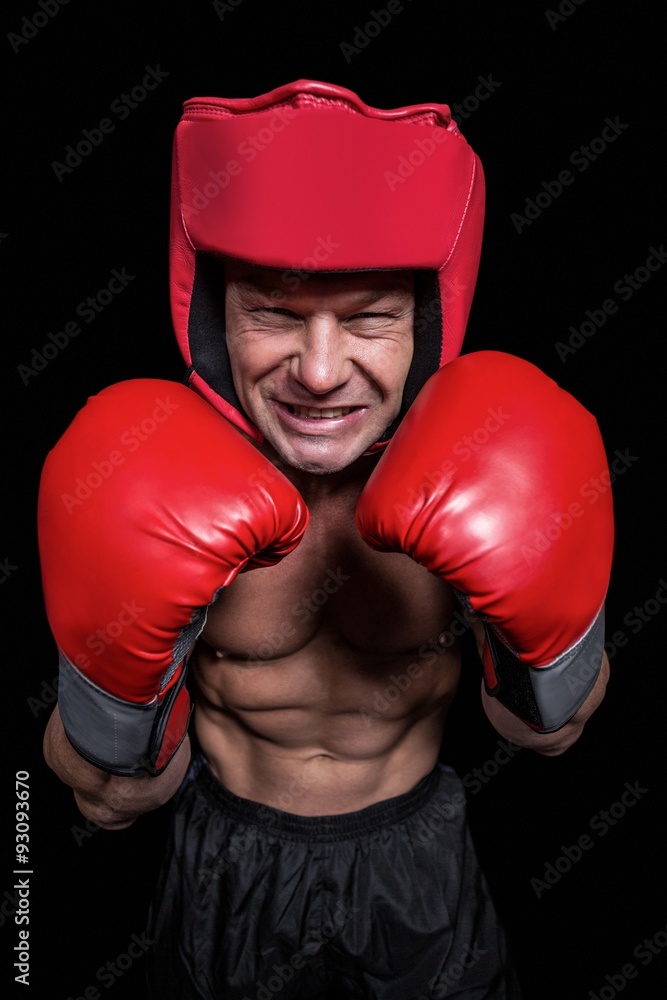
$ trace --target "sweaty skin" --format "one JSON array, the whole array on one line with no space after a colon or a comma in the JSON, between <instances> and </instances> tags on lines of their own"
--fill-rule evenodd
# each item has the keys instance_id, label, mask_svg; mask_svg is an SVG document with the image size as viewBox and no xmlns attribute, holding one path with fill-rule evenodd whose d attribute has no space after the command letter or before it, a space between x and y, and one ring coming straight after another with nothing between
<instances>
[{"instance_id":1,"label":"sweaty skin","mask_svg":"<svg viewBox=\"0 0 667 1000\"><path fill-rule=\"evenodd\" d=\"M197 739L213 772L234 794L300 815L329 815L354 811L412 789L437 763L446 719L460 676L462 613L451 588L404 554L374 552L358 534L354 513L360 493L382 453L367 453L398 413L413 352L414 282L409 272L370 272L281 278L281 272L227 262L227 342L236 392L246 413L265 436L259 449L294 483L308 505L311 519L301 544L277 565L240 574L209 610L206 626L189 659ZM120 829L173 796L183 778L191 753L188 739L158 778L124 778L107 774L82 759L68 743L56 707L45 733L45 760L73 788L82 814L105 828ZM583 726L603 698L609 671L606 656L596 686L571 722L554 734L537 734L482 690L482 705L493 726L505 739L547 755L561 754L580 736ZM484 627L475 620L470 623L481 652Z\"/></svg>"}]
</instances>

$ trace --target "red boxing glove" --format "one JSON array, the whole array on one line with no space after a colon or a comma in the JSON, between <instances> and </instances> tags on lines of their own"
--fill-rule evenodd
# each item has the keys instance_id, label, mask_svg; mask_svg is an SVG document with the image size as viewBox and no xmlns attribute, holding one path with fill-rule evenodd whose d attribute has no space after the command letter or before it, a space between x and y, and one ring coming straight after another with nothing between
<instances>
[{"instance_id":1,"label":"red boxing glove","mask_svg":"<svg viewBox=\"0 0 667 1000\"><path fill-rule=\"evenodd\" d=\"M158 774L165 768L186 734L191 705L185 681L185 656L204 627L208 607L241 570L275 564L296 547L308 526L306 505L293 485L206 402L179 383L147 379L122 382L89 399L45 461L39 496L39 539L46 612L60 652L59 708L65 730L76 751L95 765L116 775Z\"/></svg>"},{"instance_id":2,"label":"red boxing glove","mask_svg":"<svg viewBox=\"0 0 667 1000\"><path fill-rule=\"evenodd\" d=\"M553 732L567 724L590 693L602 663L604 636L603 604L608 586L613 547L613 515L610 489L590 490L591 483L608 474L604 447L595 418L580 404L532 364L505 353L486 351L460 357L439 370L426 383L366 485L357 507L357 524L364 539L375 549L404 552L452 585L468 608L482 617L485 627L484 671L487 690L536 731Z\"/></svg>"}]
</instances>

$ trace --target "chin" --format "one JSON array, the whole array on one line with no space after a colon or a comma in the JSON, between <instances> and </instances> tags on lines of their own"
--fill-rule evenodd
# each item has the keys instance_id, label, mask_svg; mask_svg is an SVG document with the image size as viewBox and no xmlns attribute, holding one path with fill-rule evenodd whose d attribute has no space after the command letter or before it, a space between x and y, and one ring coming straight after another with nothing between
<instances>
[{"instance_id":1,"label":"chin","mask_svg":"<svg viewBox=\"0 0 667 1000\"><path fill-rule=\"evenodd\" d=\"M291 468L297 471L316 476L325 476L341 472L347 467L347 464L343 465L335 465L324 467L320 464L311 463L306 461L302 462L288 462Z\"/></svg>"},{"instance_id":2,"label":"chin","mask_svg":"<svg viewBox=\"0 0 667 1000\"><path fill-rule=\"evenodd\" d=\"M349 467L360 456L355 454L350 457L336 459L325 456L317 457L310 457L278 452L280 456L287 465L302 472L323 476L340 472Z\"/></svg>"},{"instance_id":3,"label":"chin","mask_svg":"<svg viewBox=\"0 0 667 1000\"><path fill-rule=\"evenodd\" d=\"M309 449L296 449L283 442L270 442L269 442L285 464L296 470L318 476L324 476L341 472L348 468L364 455L373 442L360 442L354 447L345 448L344 453L340 448L335 449L336 454L328 454L325 449L319 454Z\"/></svg>"}]
</instances>

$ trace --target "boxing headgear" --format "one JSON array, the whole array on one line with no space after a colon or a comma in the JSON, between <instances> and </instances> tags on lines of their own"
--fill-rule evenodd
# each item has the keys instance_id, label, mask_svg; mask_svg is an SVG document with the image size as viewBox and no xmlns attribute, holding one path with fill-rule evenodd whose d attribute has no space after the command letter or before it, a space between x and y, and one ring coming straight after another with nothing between
<instances>
[{"instance_id":1,"label":"boxing headgear","mask_svg":"<svg viewBox=\"0 0 667 1000\"><path fill-rule=\"evenodd\" d=\"M481 164L453 121L447 105L427 104L384 110L367 106L352 91L324 82L300 80L251 99L197 98L186 101L174 142L171 227L171 303L176 336L188 368L188 382L242 431L261 443L262 436L243 411L235 391L225 341L224 256L283 271L286 288L305 272L340 272L395 269L414 269L416 290L414 356L405 385L401 412L374 448L384 446L428 377L459 354L471 305L480 257L484 207L484 180Z\"/></svg>"}]
</instances>

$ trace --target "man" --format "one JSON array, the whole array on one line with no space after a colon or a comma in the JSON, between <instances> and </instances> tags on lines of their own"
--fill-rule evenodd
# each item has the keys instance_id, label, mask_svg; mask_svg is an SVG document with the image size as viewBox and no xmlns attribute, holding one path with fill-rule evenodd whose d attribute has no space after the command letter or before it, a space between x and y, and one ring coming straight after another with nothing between
<instances>
[{"instance_id":1,"label":"man","mask_svg":"<svg viewBox=\"0 0 667 1000\"><path fill-rule=\"evenodd\" d=\"M560 754L575 740L604 695L603 610L614 533L608 497L586 507L581 488L606 465L594 418L531 364L489 351L458 359L479 260L483 195L481 167L442 105L380 111L333 85L302 80L251 100L188 101L175 143L172 225L172 305L191 389L151 379L122 383L89 400L46 462L40 501L40 537L47 609L60 652L59 704L46 729L45 759L73 789L82 813L106 828L123 828L176 794L169 848L152 913L151 992L159 998L350 997L518 997L503 934L471 844L461 783L438 759L444 724L461 672L454 614L461 607L475 631L484 666L483 707L501 736L545 754ZM190 742L186 662L195 710Z\"/></svg>"}]
</instances>

